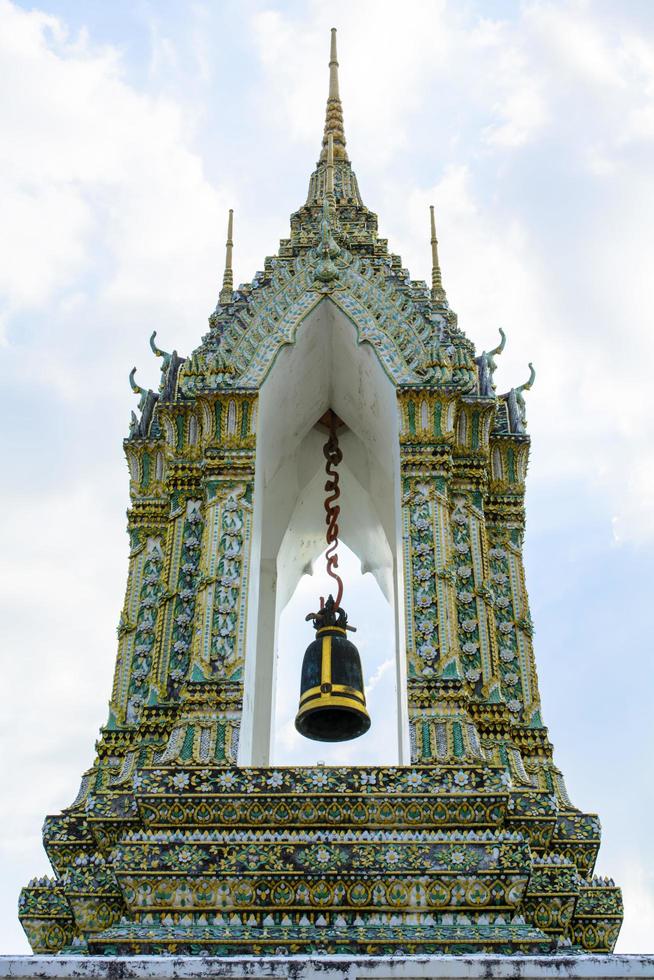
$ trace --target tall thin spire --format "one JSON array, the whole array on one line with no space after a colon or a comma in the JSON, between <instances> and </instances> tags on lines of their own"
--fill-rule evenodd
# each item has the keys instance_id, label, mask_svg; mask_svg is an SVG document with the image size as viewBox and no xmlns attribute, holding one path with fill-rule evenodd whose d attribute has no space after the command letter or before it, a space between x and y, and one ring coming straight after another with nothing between
<instances>
[{"instance_id":1,"label":"tall thin spire","mask_svg":"<svg viewBox=\"0 0 654 980\"><path fill-rule=\"evenodd\" d=\"M232 302L233 284L232 259L233 245L233 209L229 209L226 248L225 266L223 278L223 284L219 296L219 302L225 304Z\"/></svg>"},{"instance_id":2,"label":"tall thin spire","mask_svg":"<svg viewBox=\"0 0 654 980\"><path fill-rule=\"evenodd\" d=\"M431 294L433 299L439 302L446 302L446 294L442 282L442 276L439 262L438 249L438 243L436 235L435 216L434 206L430 205L431 234L432 270L432 285Z\"/></svg>"},{"instance_id":3,"label":"tall thin spire","mask_svg":"<svg viewBox=\"0 0 654 980\"><path fill-rule=\"evenodd\" d=\"M331 28L331 39L329 69L329 90L327 102L325 123L320 160L325 162L327 158L329 135L333 137L335 160L348 160L344 130L343 113L339 90L338 64L337 55L336 28Z\"/></svg>"}]
</instances>

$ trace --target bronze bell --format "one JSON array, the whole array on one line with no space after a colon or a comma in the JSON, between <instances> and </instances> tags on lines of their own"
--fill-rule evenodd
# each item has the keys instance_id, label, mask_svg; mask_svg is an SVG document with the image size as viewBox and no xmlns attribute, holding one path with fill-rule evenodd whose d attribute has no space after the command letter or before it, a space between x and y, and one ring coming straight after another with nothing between
<instances>
[{"instance_id":1,"label":"bronze bell","mask_svg":"<svg viewBox=\"0 0 654 980\"><path fill-rule=\"evenodd\" d=\"M318 613L308 615L306 620L313 619L317 637L308 647L304 656L301 677L300 705L295 721L295 728L307 738L325 742L336 742L354 739L366 733L371 725L367 710L360 657L355 645L347 639L346 632L355 628L348 626L346 613L330 597Z\"/></svg>"}]
</instances>

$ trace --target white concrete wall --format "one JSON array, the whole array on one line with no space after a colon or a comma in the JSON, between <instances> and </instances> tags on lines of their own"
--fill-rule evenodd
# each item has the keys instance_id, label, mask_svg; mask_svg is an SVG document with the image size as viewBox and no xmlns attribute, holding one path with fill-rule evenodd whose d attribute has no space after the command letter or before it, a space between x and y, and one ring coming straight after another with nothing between
<instances>
[{"instance_id":1,"label":"white concrete wall","mask_svg":"<svg viewBox=\"0 0 654 980\"><path fill-rule=\"evenodd\" d=\"M181 980L208 977L251 978L278 978L282 980L399 980L424 980L472 978L478 980L591 980L641 980L654 977L654 956L632 955L602 956L547 956L537 957L507 956L353 957L342 955L317 956L231 957L168 957L150 956L136 957L44 956L0 957L0 980L62 980L66 978L84 978L102 980Z\"/></svg>"}]
</instances>

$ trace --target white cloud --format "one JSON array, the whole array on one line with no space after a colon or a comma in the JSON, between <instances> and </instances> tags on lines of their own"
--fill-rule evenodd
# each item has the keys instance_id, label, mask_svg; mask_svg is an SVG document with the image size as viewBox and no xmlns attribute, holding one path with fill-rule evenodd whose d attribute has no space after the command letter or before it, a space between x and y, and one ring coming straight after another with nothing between
<instances>
[{"instance_id":1,"label":"white cloud","mask_svg":"<svg viewBox=\"0 0 654 980\"><path fill-rule=\"evenodd\" d=\"M547 114L541 94L534 85L530 87L519 88L506 97L503 103L496 104L496 111L499 116L504 117L504 121L486 128L485 135L489 143L497 146L518 147L529 141L535 131L541 128L547 120Z\"/></svg>"},{"instance_id":2,"label":"white cloud","mask_svg":"<svg viewBox=\"0 0 654 980\"><path fill-rule=\"evenodd\" d=\"M410 6L410 16L398 17L397 5L390 0L367 0L354 4L341 1L328 6L314 3L310 16L299 21L291 14L278 9L255 13L252 17L252 26L266 77L266 105L284 132L319 149L316 122L323 116L326 91L329 28L335 26L339 29L339 52L341 91L346 94L345 111L346 134L355 134L359 167L371 160L377 165L405 143L408 125L421 101L421 91L433 71L443 72L449 64L452 50L451 32L458 29L456 15L443 16L447 5L445 1L416 0Z\"/></svg>"},{"instance_id":3,"label":"white cloud","mask_svg":"<svg viewBox=\"0 0 654 980\"><path fill-rule=\"evenodd\" d=\"M376 669L367 682L365 688L366 697L369 698L372 693L384 677L395 665L395 661L394 656L383 661Z\"/></svg>"},{"instance_id":4,"label":"white cloud","mask_svg":"<svg viewBox=\"0 0 654 980\"><path fill-rule=\"evenodd\" d=\"M587 483L590 493L603 492L615 513L620 540L642 541L654 535L654 441L643 432L650 396L648 363L650 342L649 322L642 314L648 307L646 261L642 224L649 205L644 202L639 216L607 213L607 227L620 227L621 253L617 255L613 235L585 240L583 247L591 281L585 280L586 288L602 294L604 322L597 325L608 330L621 322L623 343L605 342L590 328L580 333L576 319L586 315L583 272L580 267L580 294L573 308L558 293L549 254L542 254L536 230L528 230L517 214L508 216L477 200L466 168L448 170L440 183L428 191L414 191L407 208L416 239L419 223L424 225L429 201L438 201L442 261L449 293L463 328L483 349L495 343L497 325L504 326L510 342L498 363L497 386L502 391L527 379L527 360L535 362L538 381L528 397L532 433L535 437L533 465L541 479L573 478ZM545 473L551 459L557 458L556 470ZM565 246L573 259L575 250L572 241Z\"/></svg>"},{"instance_id":5,"label":"white cloud","mask_svg":"<svg viewBox=\"0 0 654 980\"><path fill-rule=\"evenodd\" d=\"M217 281L220 241L215 224L222 226L228 197L207 182L200 157L188 148L185 118L181 107L169 98L142 95L126 83L120 55L111 48L94 46L83 33L71 38L60 20L34 12L26 13L4 0L0 6L0 60L3 86L12 96L0 102L0 125L4 133L0 169L4 219L13 230L0 241L0 286L9 314L66 301L66 289L85 274L98 280L99 304L108 303L117 317L123 304L146 306L151 316L162 310L192 324L197 337L197 321L205 316ZM207 284L200 296L192 288L199 277Z\"/></svg>"},{"instance_id":6,"label":"white cloud","mask_svg":"<svg viewBox=\"0 0 654 980\"><path fill-rule=\"evenodd\" d=\"M579 82L606 88L624 88L625 82L621 75L615 50L620 41L619 34L595 15L592 5L584 0L577 2L573 1L566 3L531 3L526 9L525 19L527 27L533 34L545 56L549 55L560 73L569 73L569 78Z\"/></svg>"}]
</instances>

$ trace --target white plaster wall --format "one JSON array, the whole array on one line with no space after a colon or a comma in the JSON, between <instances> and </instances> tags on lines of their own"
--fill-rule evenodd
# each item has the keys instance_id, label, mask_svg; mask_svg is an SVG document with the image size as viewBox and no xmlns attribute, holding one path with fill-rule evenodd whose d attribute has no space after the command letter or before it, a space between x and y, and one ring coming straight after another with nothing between
<instances>
[{"instance_id":1,"label":"white plaster wall","mask_svg":"<svg viewBox=\"0 0 654 980\"><path fill-rule=\"evenodd\" d=\"M325 548L323 433L314 425L330 407L343 419L348 429L338 434L345 459L339 468L342 489L341 538L361 560L363 572L372 572L395 611L398 672L398 749L400 761L406 761L407 730L402 619L400 612L402 592L401 531L399 525L399 451L397 407L395 389L370 345L357 343L355 327L329 299L325 299L308 315L298 329L296 343L281 350L259 394L254 520L253 572L250 593L244 708L239 761L241 765L268 765L272 734L275 651L279 616L302 575ZM275 605L274 625L269 610ZM271 595L273 577L275 596Z\"/></svg>"}]
</instances>

